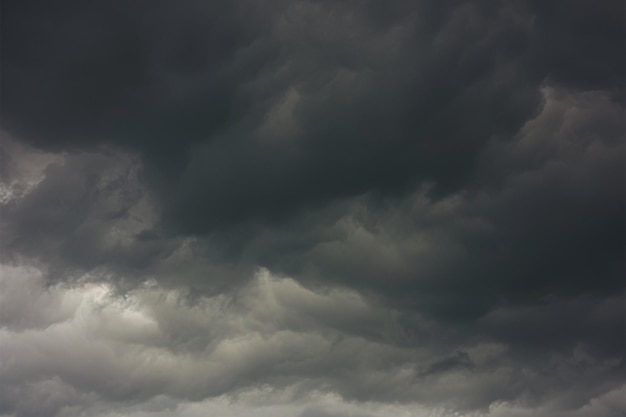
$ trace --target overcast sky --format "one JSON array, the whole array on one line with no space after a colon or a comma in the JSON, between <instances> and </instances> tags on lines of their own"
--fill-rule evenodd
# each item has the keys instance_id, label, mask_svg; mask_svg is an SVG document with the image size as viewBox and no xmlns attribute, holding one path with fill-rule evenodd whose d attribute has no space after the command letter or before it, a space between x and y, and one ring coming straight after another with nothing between
<instances>
[{"instance_id":1,"label":"overcast sky","mask_svg":"<svg viewBox=\"0 0 626 417\"><path fill-rule=\"evenodd\" d=\"M625 357L625 75L626 67L625 6L623 0L176 0L4 0L1 9L0 292L0 416L11 417L622 417L626 414Z\"/></svg>"}]
</instances>

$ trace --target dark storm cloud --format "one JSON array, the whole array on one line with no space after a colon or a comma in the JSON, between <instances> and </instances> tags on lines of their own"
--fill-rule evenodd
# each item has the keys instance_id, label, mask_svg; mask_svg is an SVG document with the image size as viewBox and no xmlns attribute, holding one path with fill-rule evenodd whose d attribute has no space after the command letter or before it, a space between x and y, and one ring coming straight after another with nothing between
<instances>
[{"instance_id":1,"label":"dark storm cloud","mask_svg":"<svg viewBox=\"0 0 626 417\"><path fill-rule=\"evenodd\" d=\"M616 51L624 48L615 33L621 22L616 17L619 6L595 7L579 43L567 37L587 15L582 1L574 7L533 5L520 2L489 4L446 2L410 4L399 2L383 6L368 2L300 2L271 4L188 1L174 5L163 2L113 2L57 7L9 1L5 6L3 65L3 123L26 139L51 148L84 146L96 142L120 143L140 150L156 173L169 221L177 229L193 233L205 232L250 218L279 219L306 206L369 191L398 192L426 178L445 191L465 183L480 151L491 138L508 138L537 110L540 103L539 85L547 79L567 79L563 65L572 69L566 86L602 88L614 93L622 89L623 58Z\"/></svg>"},{"instance_id":2,"label":"dark storm cloud","mask_svg":"<svg viewBox=\"0 0 626 417\"><path fill-rule=\"evenodd\" d=\"M112 141L144 147L153 146L161 152L169 152L199 135L204 138L215 127L226 121L232 87L225 72L236 50L255 41L253 19L247 19L245 25L237 23L239 15L254 14L253 4L190 1L173 4L161 1L147 3L118 1L80 3L67 1L51 5L40 1L3 3L3 113L5 124L20 132L28 132L27 138L50 148L105 141Z\"/></svg>"},{"instance_id":3,"label":"dark storm cloud","mask_svg":"<svg viewBox=\"0 0 626 417\"><path fill-rule=\"evenodd\" d=\"M576 0L574 1L531 1L534 12L536 32L534 38L534 65L538 68L546 68L550 82L573 89L602 90L609 91L615 98L624 103L624 72L626 61L624 51L625 43L623 35L626 9L623 1L611 0L596 4L588 0Z\"/></svg>"},{"instance_id":4,"label":"dark storm cloud","mask_svg":"<svg viewBox=\"0 0 626 417\"><path fill-rule=\"evenodd\" d=\"M255 262L296 277L312 285L317 282L345 285L445 320L472 322L501 302L522 303L544 302L548 296L573 297L588 294L601 297L623 289L624 263L624 210L623 111L604 93L568 94L549 89L545 91L545 103L541 114L527 124L511 142L503 143L493 142L480 158L483 163L477 176L485 179L483 188L463 191L442 199L434 199L425 188L416 192L410 198L379 200L368 197L338 202L333 206L305 213L279 225L266 226L255 224L216 234L203 243L231 262ZM609 343L613 352L618 352L624 344L618 338ZM575 343L578 336L570 333L561 343ZM542 337L530 337L531 343L544 344ZM619 320L613 324L616 333L620 327Z\"/></svg>"},{"instance_id":5,"label":"dark storm cloud","mask_svg":"<svg viewBox=\"0 0 626 417\"><path fill-rule=\"evenodd\" d=\"M308 204L374 189L402 189L416 178L433 177L444 186L458 184L471 166L472 156L492 134L509 135L537 108L539 77L521 72L516 62L531 29L528 13L507 4L493 10L472 5L392 5L374 8L372 4L298 2L264 7L250 3L187 2L173 6L163 3L100 3L69 7L37 6L8 2L4 16L13 16L3 27L8 44L3 50L4 124L24 138L48 147L77 146L106 141L138 148L160 173L159 178L178 183L169 218L187 231L198 232L254 216L278 218ZM177 176L191 148L194 154L179 183ZM197 150L190 145L203 139ZM183 64L189 59L193 72ZM162 192L171 197L170 188Z\"/></svg>"},{"instance_id":6,"label":"dark storm cloud","mask_svg":"<svg viewBox=\"0 0 626 417\"><path fill-rule=\"evenodd\" d=\"M623 414L624 354L625 195L623 2L540 2L212 1L78 2L3 1L2 7L2 87L1 202L0 350L0 410L3 416L135 416L263 415L255 400L292 407L266 413L279 416L378 416L425 413L510 416L610 416Z\"/></svg>"},{"instance_id":7,"label":"dark storm cloud","mask_svg":"<svg viewBox=\"0 0 626 417\"><path fill-rule=\"evenodd\" d=\"M469 27L467 31L458 31L453 21L434 29L425 25L433 11L410 10L407 17L382 31L361 13L348 9L327 10L317 4L295 3L276 24L274 35L289 53L279 67L281 72L268 75L283 78L280 90L269 92L274 98L262 118L249 129L227 129L211 142L196 145L172 204L170 217L186 231L196 233L226 226L250 218L277 220L308 206L318 207L329 200L374 191L385 194L405 191L419 179L433 179L443 190L458 185L471 168L474 155L491 135L511 135L539 106L538 81L518 72L513 51L507 52L506 43L509 37L523 36L525 22L500 21L469 6L456 10L449 19ZM498 60L491 64L479 62L484 54ZM266 75L262 73L256 83L264 83ZM474 27L467 20L478 19ZM319 43L319 48L305 47Z\"/></svg>"},{"instance_id":8,"label":"dark storm cloud","mask_svg":"<svg viewBox=\"0 0 626 417\"><path fill-rule=\"evenodd\" d=\"M444 404L451 410L486 410L496 402L512 402L539 413L543 404L552 404L546 414L583 414L586 402L615 390L623 380L623 294L618 276L601 274L603 265L611 259L619 265L620 253L611 251L611 230L590 224L593 235L557 239L552 253L575 251L582 240L589 254L560 265L554 275L546 274L535 259L543 259L545 247L532 248L567 226L586 231L577 221L591 217L616 225L621 195L615 173L622 169L621 109L603 93L568 94L546 89L543 112L525 126L512 141L486 149L484 170L501 176L481 192L466 191L436 200L423 187L406 199L350 198L272 226L253 222L185 244L161 262L158 256L146 258L161 284L203 289L204 282L232 276L235 294L187 303L185 296L138 290L134 304L96 301L96 305L113 306L101 316L97 308L88 313L94 322L50 326L46 331L20 333L20 329L40 329L68 319L79 301L39 290L36 277L4 290L11 302L3 301L4 353L22 358L5 372L5 410L20 415L50 415L67 403L90 410L99 402L109 409L147 401L159 392L176 398L198 400L265 384L283 388L294 385L305 391L323 386L351 401L415 402L434 407ZM16 227L13 236L27 235L29 212L61 197L85 216L47 209L50 217L36 216L42 235L57 243L49 253L46 245L18 248L17 252L87 268L103 263L122 265L141 239L126 246L104 239L119 220L130 238L152 228L148 207L135 213L148 224L134 223L128 213L143 195L123 154L75 154L43 170L44 179L23 196L9 200L10 227ZM285 272L317 289L311 292L292 281L265 277L237 290L249 269L258 263ZM81 263L72 250L58 250L75 239L104 260ZM56 363L38 362L22 347L34 344ZM124 386L103 381L127 379L126 367L134 363L134 378ZM572 216L552 225L560 216L537 217L542 209ZM328 291L334 284L361 290L367 297L354 292ZM537 201L532 196L555 194L562 203ZM82 340L86 323L100 341ZM93 354L116 363L95 368ZM338 410L311 407L307 411L342 415ZM495 244L514 245L502 254L492 249ZM78 230L101 230L86 240ZM64 355L66 339L73 340L72 354ZM223 367L201 367L208 357ZM62 382L43 378L41 371L59 376ZM85 399L84 389L97 393L98 400ZM122 360L109 354L111 349L127 353ZM127 315L123 309L144 311L139 316ZM35 305L41 307L27 314L19 309ZM585 272L593 267L598 271L592 281ZM57 403L42 400L52 390ZM127 345L144 345L145 355ZM85 359L77 373L76 357ZM541 280L522 274L545 274ZM530 232L531 241L516 237ZM24 165L15 157L14 170Z\"/></svg>"},{"instance_id":9,"label":"dark storm cloud","mask_svg":"<svg viewBox=\"0 0 626 417\"><path fill-rule=\"evenodd\" d=\"M562 96L554 92L547 92L543 113L526 125L515 140L486 150L484 169L491 185L478 191L468 190L437 201L423 191L396 206L391 199L386 205L371 205L367 199L349 209L352 214L325 219L327 229L334 229L337 234L323 233L324 224L311 229L322 235L295 255L303 268L317 268L320 275L353 286L374 286L376 290L405 292L412 287L416 290L407 294L419 294L458 291L460 299L434 300L441 308L446 303L482 303L480 297L495 297L503 290L509 296L523 299L547 292L574 294L589 291L611 291L622 287L623 269L624 226L623 211L624 207L623 114L621 109L601 93ZM269 252L281 228L272 228L263 243L252 241L250 246L264 252L262 259L272 268L286 266L288 273L303 273L280 248L284 246L294 248L306 238L297 233L293 244L280 243L274 256ZM593 272L594 280L588 278Z\"/></svg>"}]
</instances>

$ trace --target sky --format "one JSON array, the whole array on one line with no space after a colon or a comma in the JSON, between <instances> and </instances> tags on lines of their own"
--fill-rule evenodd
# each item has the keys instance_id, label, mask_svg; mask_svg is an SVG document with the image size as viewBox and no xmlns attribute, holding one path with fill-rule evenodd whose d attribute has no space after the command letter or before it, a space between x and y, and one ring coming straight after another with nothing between
<instances>
[{"instance_id":1,"label":"sky","mask_svg":"<svg viewBox=\"0 0 626 417\"><path fill-rule=\"evenodd\" d=\"M626 413L626 299L625 6L622 0L386 0L102 0L84 1L4 0L1 5L0 276L0 417L623 417Z\"/></svg>"}]
</instances>

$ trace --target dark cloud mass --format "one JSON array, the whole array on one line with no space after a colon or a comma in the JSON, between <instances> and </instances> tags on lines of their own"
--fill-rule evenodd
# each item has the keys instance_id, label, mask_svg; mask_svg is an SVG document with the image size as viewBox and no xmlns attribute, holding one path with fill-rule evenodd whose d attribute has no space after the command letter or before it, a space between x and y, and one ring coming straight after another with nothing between
<instances>
[{"instance_id":1,"label":"dark cloud mass","mask_svg":"<svg viewBox=\"0 0 626 417\"><path fill-rule=\"evenodd\" d=\"M165 416L381 417L385 416L612 417L625 416L625 351L626 195L624 90L626 67L625 7L623 1L377 1L363 0L67 1L7 0L1 4L0 281L0 417Z\"/></svg>"}]
</instances>

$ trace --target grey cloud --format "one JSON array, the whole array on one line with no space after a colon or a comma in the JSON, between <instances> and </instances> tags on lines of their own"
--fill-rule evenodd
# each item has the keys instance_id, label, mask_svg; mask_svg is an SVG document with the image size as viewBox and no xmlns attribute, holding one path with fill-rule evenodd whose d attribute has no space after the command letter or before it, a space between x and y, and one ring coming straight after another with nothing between
<instances>
[{"instance_id":1,"label":"grey cloud","mask_svg":"<svg viewBox=\"0 0 626 417\"><path fill-rule=\"evenodd\" d=\"M7 259L25 257L37 260L46 266L50 277L74 276L78 272L112 264L120 268L130 270L140 270L160 257L164 257L174 249L172 241L142 238L142 232L152 230L157 220L157 215L149 195L141 185L140 168L137 160L128 154L112 152L53 155L51 161L42 170L37 182L19 195L4 202L2 208L3 221L2 230L2 256ZM28 160L32 158L32 151L19 156L10 150L16 160Z\"/></svg>"},{"instance_id":2,"label":"grey cloud","mask_svg":"<svg viewBox=\"0 0 626 417\"><path fill-rule=\"evenodd\" d=\"M602 121L621 117L603 94L577 96L548 94L544 112L525 126L515 141L486 150L521 166L488 191L458 193L437 201L425 187L407 199L377 200L370 196L344 200L317 212L307 212L272 227L254 222L206 238L177 242L164 257L147 257L157 285L182 286L181 295L170 296L158 289L142 293L139 303L153 321L140 328L103 313L89 331L104 338L99 344L83 341L80 328L71 336L57 330L28 342L43 345L73 337L75 349L111 358L108 339L120 349L136 345L162 352L143 375L110 390L100 369L87 366L83 374L63 367L68 358L58 353L67 348L55 342L48 348L58 367L39 362L32 365L69 380L71 386L89 386L110 402L145 401L156 393L167 392L176 397L198 400L266 382L279 387L294 385L305 391L322 385L353 400L405 401L418 399L429 406L444 403L461 410L484 409L496 401L519 402L532 409L552 400L573 410L584 406L584 400L619 385L623 363L623 294L616 292L618 275L601 276L598 268L612 252L598 251L576 261L595 265L598 274L592 283L580 265L559 265L559 273L536 281L524 278L519 269L531 256L544 256L545 247L532 248L564 226L536 223L537 217L523 215L537 202L526 199L543 190L577 198L567 208L569 215L580 219L588 212L612 225L617 183L606 182L623 162L616 156L623 143L609 134L594 135ZM138 199L118 199L119 187L104 187L99 202L114 201L97 207L83 193L100 188L62 187L66 182L83 184L85 180L71 176L71 167L109 173L94 183L123 178L128 166L104 157L75 154L22 198L9 203L18 206L29 199L65 197L86 203L85 217L70 216L64 221L72 226L51 234L66 213L41 219L46 235L66 243L83 222L106 222L108 207L129 209ZM238 291L258 263L292 276L309 286L309 290L288 279L273 287L272 280ZM143 357L130 355L120 365L107 367L106 379L122 380L130 363L146 364ZM196 290L215 286L220 281L236 295L217 295L208 304ZM485 357L479 346L490 342L506 348ZM204 368L197 363L214 354L223 367ZM514 245L504 252L492 252L494 242ZM566 184L580 184L584 174L588 185L573 192ZM2 373L17 381L27 378L25 373ZM582 381L564 386L558 380L564 376ZM195 370L220 375L215 381L197 374ZM234 314L244 327L228 327ZM180 309L186 296L197 305ZM177 363L182 373L165 376ZM52 261L59 252L51 251L42 258ZM6 320L14 318L27 315L15 310ZM602 228L590 225L591 233L604 233ZM515 237L530 232L530 242ZM498 165L487 165L484 170L503 169ZM565 245L583 240L556 240ZM557 245L552 252L572 249ZM527 155L539 155L529 165ZM30 254L47 254L39 247ZM84 352L86 364L95 360ZM553 209L554 201L539 207ZM69 255L63 262L76 264ZM187 363L180 355L192 355ZM95 264L77 264L84 269Z\"/></svg>"},{"instance_id":3,"label":"grey cloud","mask_svg":"<svg viewBox=\"0 0 626 417\"><path fill-rule=\"evenodd\" d=\"M371 417L371 414L365 414L359 413L355 414L353 413L345 414L341 412L327 410L321 407L309 407L302 412L298 417Z\"/></svg>"},{"instance_id":4,"label":"grey cloud","mask_svg":"<svg viewBox=\"0 0 626 417\"><path fill-rule=\"evenodd\" d=\"M491 345L468 340L470 344L451 356L440 355L448 348L444 337L437 341L438 346L397 347L383 340L369 340L357 335L346 334L341 325L330 327L322 315L328 303L336 306L334 315L340 318L353 316L355 307L366 317L382 307L370 304L362 297L344 292L312 292L290 280L261 272L250 285L243 287L238 295L203 298L190 304L180 292L148 286L121 297L104 284L86 284L71 290L82 295L72 314L46 328L3 328L0 347L3 357L12 359L2 363L2 382L3 412L21 415L65 415L64 407L88 413L91 407L118 408L149 401L157 395L165 395L177 401L199 401L224 394L233 395L269 385L277 390L290 389L297 399L317 390L337 393L348 399L363 401L417 401L426 406L444 405L451 410L485 409L497 402L522 402L527 407L541 406L546 396L559 403L558 408L576 409L584 406L587 400L614 389L620 384L620 378L606 379L607 371L616 365L615 359L604 359L581 347L570 353L563 351L546 354L541 360L550 358L549 367L539 372L526 373L529 358L509 356L507 345ZM45 296L39 289L23 307L38 306ZM562 382L569 374L582 377L575 384ZM384 321L392 324L398 313L389 310Z\"/></svg>"},{"instance_id":5,"label":"grey cloud","mask_svg":"<svg viewBox=\"0 0 626 417\"><path fill-rule=\"evenodd\" d=\"M78 403L83 394L68 394L86 387L110 404L145 401L164 391L177 398L195 400L238 391L263 383L305 391L321 386L352 400L409 401L461 410L484 410L498 401L520 403L531 410L547 402L559 402L558 409L582 409L586 400L616 387L622 378L624 340L616 336L623 327L623 305L614 276L601 276L589 283L584 272L564 277L562 272L543 281L525 280L526 288L515 287L518 276L512 268L476 281L481 268L503 267L489 250L489 242L513 243L522 260L545 254L542 246L533 254L524 239L503 238L503 233L525 233L532 224L521 226L507 220L528 210L524 197L544 188L583 199L562 184L580 184L578 169L587 176L590 206L574 204L567 208L573 217L614 209L615 184L603 182L623 163L613 153L624 145L606 133L595 139L597 107L613 108L603 94L580 97L548 98L542 114L522 130L515 142L487 150L518 163L521 154L542 156L489 191L458 193L436 201L425 187L407 199L376 200L370 196L345 200L318 212L304 213L274 227L254 222L202 239L178 241L161 257L147 256L156 285L179 285L181 292L167 293L158 288L138 291L135 307L109 295L95 303L101 307L89 329L69 324L54 325L39 335L35 329L12 336L14 329L39 327L60 303L35 286L31 294L41 294L36 302L5 303L3 315L7 328L2 345L5 354L21 356L30 366L15 364L3 370L8 411L37 415L18 400L26 381L37 381L37 374L58 376L64 382L36 382L32 399L51 388L66 393L56 404ZM8 227L54 239L49 246L21 247L10 238L10 251L40 258L50 265L60 253L62 262L83 269L110 264L113 272L132 251L102 251L102 260L80 263L64 245L74 239L84 245L83 224L94 224L93 240L100 243L110 226L121 220L125 233L140 234L144 227L129 220L130 210L143 196L124 159L88 154L75 154L46 170L44 179L24 196L8 201L12 221ZM293 276L309 286L308 290L291 280L275 281L270 277L260 284L237 289L257 263ZM35 211L54 198L70 201L77 212L47 211L47 216L36 216L40 227L30 229L28 207ZM208 302L193 292L224 278L224 274L235 279L226 285L235 295L217 295ZM142 308L147 318L121 319L123 309ZM480 346L490 342L505 347L485 356ZM47 360L38 360L25 346L35 346L46 353ZM550 227L543 236L538 225L529 234L534 239L550 237ZM590 255L583 261L602 266L608 252L596 259ZM41 305L42 312L19 311L19 306ZM128 248L150 239L150 229ZM72 175L73 170L94 175L83 178ZM134 377L127 381L127 369L138 369ZM114 350L130 352L122 358L113 355ZM100 370L100 361L116 363ZM603 233L602 228L591 225L592 233ZM561 264L560 271L572 271L576 269ZM560 377L581 382L563 384ZM602 215L610 226L615 218Z\"/></svg>"},{"instance_id":6,"label":"grey cloud","mask_svg":"<svg viewBox=\"0 0 626 417\"><path fill-rule=\"evenodd\" d=\"M346 209L338 215L329 209L313 229L306 222L303 230L296 234L281 234L281 228L275 226L236 247L236 253L250 256L245 250L255 251L259 259L272 269L283 268L291 275L309 275L352 286L396 294L432 294L434 303L446 310L437 297L440 293L451 309L462 312L464 303L478 303L474 314L480 314L501 296L513 301L536 297L537 293L570 295L579 294L593 288L597 291L612 291L622 286L624 238L619 232L623 227L623 179L619 174L624 168L623 157L622 112L602 94L556 96L548 91L543 113L526 125L517 138L506 145L496 144L485 152L489 161L499 161L483 166L483 172L499 179L486 186L437 200L426 189L403 201L389 200L380 204L367 197L345 204ZM308 243L305 236L309 231L320 236ZM286 230L298 230L298 222L287 223ZM303 248L292 255L281 247ZM486 298L461 297L469 292ZM274 244L280 257L274 257L272 252ZM593 273L596 279L589 281L588 275ZM465 314L474 308L468 304Z\"/></svg>"},{"instance_id":7,"label":"grey cloud","mask_svg":"<svg viewBox=\"0 0 626 417\"><path fill-rule=\"evenodd\" d=\"M7 416L154 415L384 416L388 415L607 416L623 414L624 324L625 218L623 2L554 1L461 2L457 1L255 1L49 2L8 0L2 3L2 142L0 146L0 258L4 264L0 281L0 412Z\"/></svg>"},{"instance_id":8,"label":"grey cloud","mask_svg":"<svg viewBox=\"0 0 626 417\"><path fill-rule=\"evenodd\" d=\"M455 369L456 368L470 368L474 366L467 353L459 351L453 356L448 357L436 362L429 366L423 374L426 375L440 373Z\"/></svg>"},{"instance_id":9,"label":"grey cloud","mask_svg":"<svg viewBox=\"0 0 626 417\"><path fill-rule=\"evenodd\" d=\"M23 330L31 328L44 328L69 318L74 314L79 301L79 297L59 288L48 289L44 287L45 277L37 268L3 266L0 282L0 322L2 326L12 330ZM34 302L38 308L31 308Z\"/></svg>"}]
</instances>

